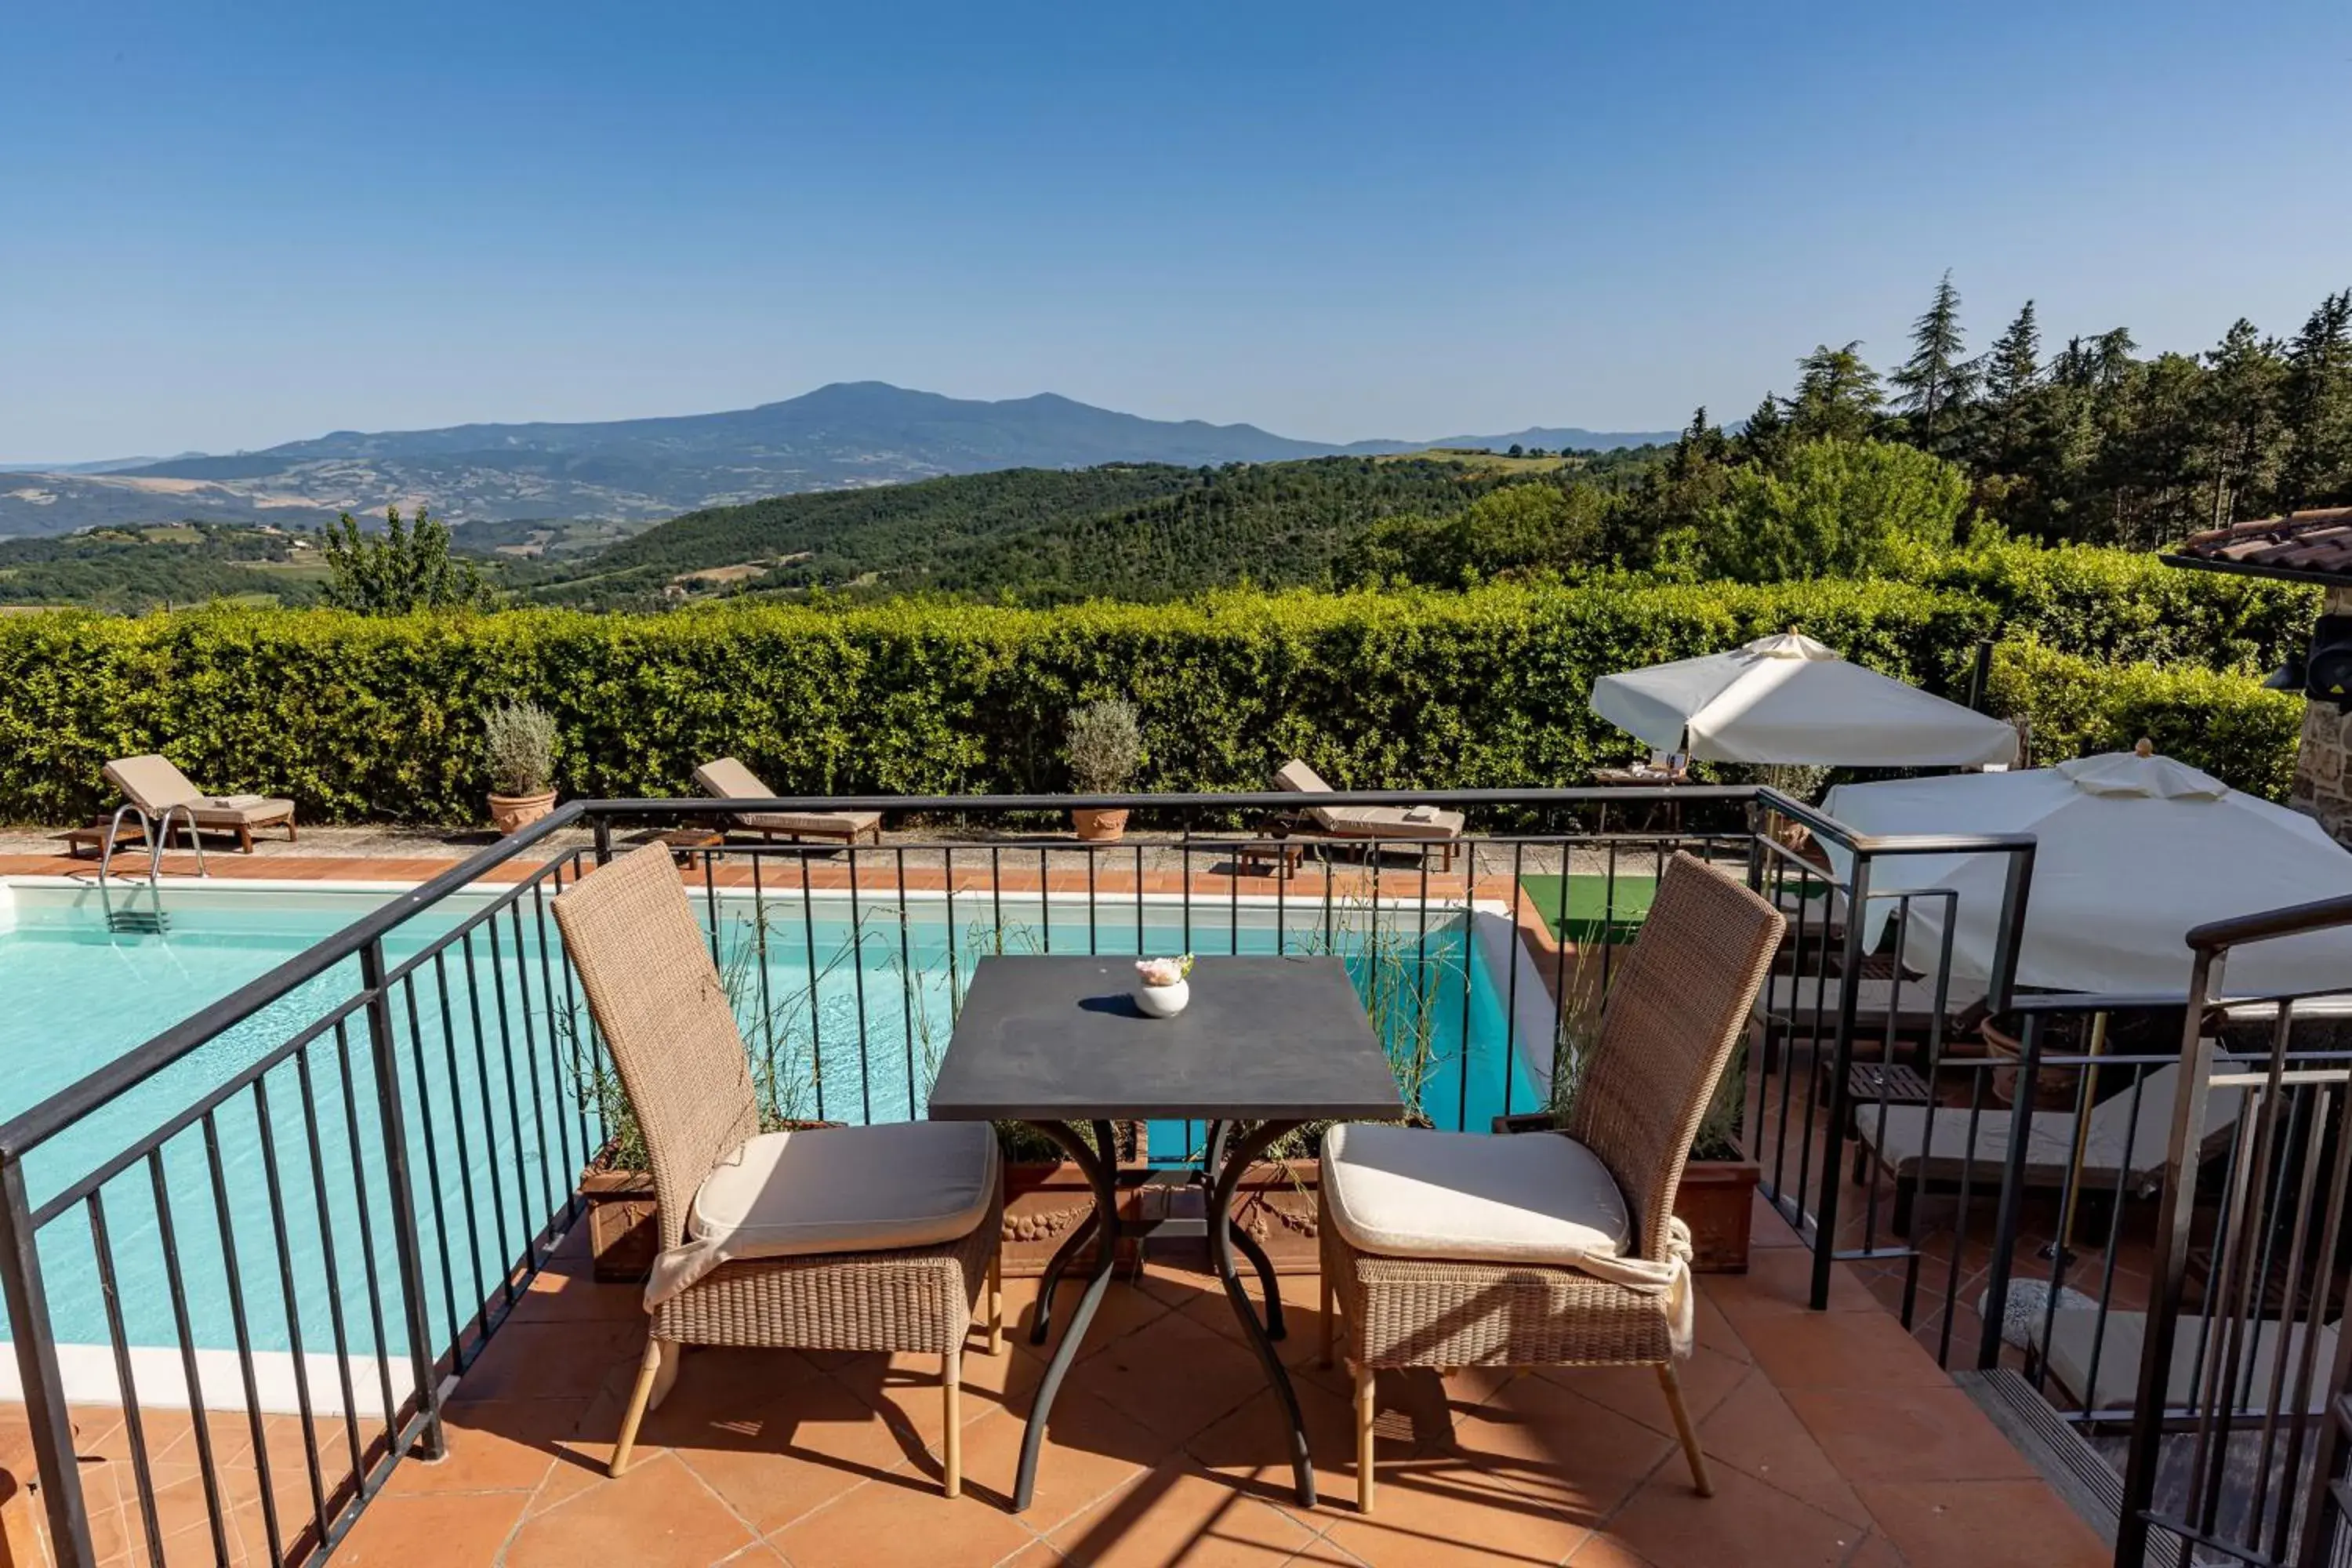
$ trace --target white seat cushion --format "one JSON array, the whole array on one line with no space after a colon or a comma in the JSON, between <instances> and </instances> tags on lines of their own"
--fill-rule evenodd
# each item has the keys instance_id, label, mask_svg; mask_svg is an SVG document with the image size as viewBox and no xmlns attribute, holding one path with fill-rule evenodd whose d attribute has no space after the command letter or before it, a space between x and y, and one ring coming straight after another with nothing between
<instances>
[{"instance_id":1,"label":"white seat cushion","mask_svg":"<svg viewBox=\"0 0 2352 1568\"><path fill-rule=\"evenodd\" d=\"M1322 1144L1323 1215L1357 1250L1382 1256L1573 1266L1625 1252L1633 1231L1622 1194L1601 1159L1580 1142L1558 1134L1486 1135L1432 1131L1382 1124L1346 1124L1327 1131Z\"/></svg>"},{"instance_id":2,"label":"white seat cushion","mask_svg":"<svg viewBox=\"0 0 2352 1568\"><path fill-rule=\"evenodd\" d=\"M926 1122L761 1133L708 1175L696 1195L687 1225L689 1237L733 1259L829 1252L896 1249L937 1245L964 1237L985 1217L997 1185L999 1154L993 1129L985 1122Z\"/></svg>"}]
</instances>

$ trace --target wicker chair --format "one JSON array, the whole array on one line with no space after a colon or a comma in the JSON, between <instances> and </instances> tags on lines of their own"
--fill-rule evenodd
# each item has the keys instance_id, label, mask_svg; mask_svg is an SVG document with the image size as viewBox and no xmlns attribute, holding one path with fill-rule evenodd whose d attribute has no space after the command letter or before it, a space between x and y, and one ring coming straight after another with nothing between
<instances>
[{"instance_id":1,"label":"wicker chair","mask_svg":"<svg viewBox=\"0 0 2352 1568\"><path fill-rule=\"evenodd\" d=\"M1504 1137L1382 1127L1335 1128L1325 1138L1321 1238L1327 1365L1339 1349L1355 1370L1360 1507L1372 1510L1375 1369L1404 1367L1654 1364L1701 1496L1713 1489L1674 1371L1688 1321L1687 1240L1671 1216L1690 1144L1748 1020L1786 922L1762 898L1685 854L1668 863L1652 908L1612 984L1596 1045L1564 1126L1549 1137ZM1589 1255L1582 1268L1559 1260L1580 1251L1620 1254L1619 1274L1656 1276L1642 1286L1600 1277L1607 1260ZM1587 1223L1601 1232L1600 1247L1563 1248L1559 1238Z\"/></svg>"},{"instance_id":2,"label":"wicker chair","mask_svg":"<svg viewBox=\"0 0 2352 1568\"><path fill-rule=\"evenodd\" d=\"M945 1492L961 1495L960 1359L985 1288L990 1354L1003 1350L999 1244L1003 1199L992 1131L984 1124L930 1123L761 1134L746 1047L666 846L653 845L601 867L556 897L552 910L596 1025L618 1067L643 1134L656 1189L662 1258L648 1292L649 1338L610 1468L615 1477L625 1469L642 1417L667 1394L686 1345L938 1353L943 1365ZM723 1187L732 1194L731 1252L688 1226ZM918 1171L954 1172L954 1196L926 1205ZM698 1269L663 1272L701 1247ZM894 1171L907 1204L890 1210ZM847 1179L863 1163L871 1180Z\"/></svg>"}]
</instances>

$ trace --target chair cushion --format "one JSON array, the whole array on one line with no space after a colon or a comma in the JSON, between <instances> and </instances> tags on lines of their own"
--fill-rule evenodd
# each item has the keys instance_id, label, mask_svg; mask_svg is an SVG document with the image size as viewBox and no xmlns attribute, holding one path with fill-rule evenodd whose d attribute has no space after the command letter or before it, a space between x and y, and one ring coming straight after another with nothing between
<instances>
[{"instance_id":1,"label":"chair cushion","mask_svg":"<svg viewBox=\"0 0 2352 1568\"><path fill-rule=\"evenodd\" d=\"M1328 1130L1322 1143L1323 1215L1355 1249L1381 1256L1572 1266L1626 1250L1633 1231L1622 1193L1601 1159L1587 1147L1563 1135L1540 1133L1501 1136L1433 1131L1381 1124L1347 1124Z\"/></svg>"},{"instance_id":2,"label":"chair cushion","mask_svg":"<svg viewBox=\"0 0 2352 1568\"><path fill-rule=\"evenodd\" d=\"M843 811L837 812L773 813L737 813L733 819L738 826L750 830L817 837L852 836L877 829L883 817L879 811Z\"/></svg>"},{"instance_id":3,"label":"chair cushion","mask_svg":"<svg viewBox=\"0 0 2352 1568\"><path fill-rule=\"evenodd\" d=\"M694 1199L687 1226L688 1236L734 1259L843 1251L887 1250L936 1245L965 1236L986 1216L997 1185L999 1156L994 1130L985 1122L924 1122L776 1132L756 1135L707 1176Z\"/></svg>"},{"instance_id":4,"label":"chair cushion","mask_svg":"<svg viewBox=\"0 0 2352 1568\"><path fill-rule=\"evenodd\" d=\"M1460 837L1466 819L1461 812L1423 806L1402 807L1371 805L1309 806L1308 813L1325 830L1336 834L1400 839L1450 840Z\"/></svg>"}]
</instances>

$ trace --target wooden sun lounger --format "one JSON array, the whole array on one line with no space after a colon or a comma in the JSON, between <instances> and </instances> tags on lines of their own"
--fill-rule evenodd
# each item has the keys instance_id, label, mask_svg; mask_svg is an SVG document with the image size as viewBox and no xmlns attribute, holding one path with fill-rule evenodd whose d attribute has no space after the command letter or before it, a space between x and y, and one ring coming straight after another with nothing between
<instances>
[{"instance_id":1,"label":"wooden sun lounger","mask_svg":"<svg viewBox=\"0 0 2352 1568\"><path fill-rule=\"evenodd\" d=\"M807 812L738 812L726 814L726 820L734 826L772 839L781 835L793 842L813 838L834 841L853 847L862 839L881 843L882 814L877 811L811 811ZM775 794L738 760L727 756L696 768L693 779L705 795L719 800L775 798Z\"/></svg>"}]
</instances>

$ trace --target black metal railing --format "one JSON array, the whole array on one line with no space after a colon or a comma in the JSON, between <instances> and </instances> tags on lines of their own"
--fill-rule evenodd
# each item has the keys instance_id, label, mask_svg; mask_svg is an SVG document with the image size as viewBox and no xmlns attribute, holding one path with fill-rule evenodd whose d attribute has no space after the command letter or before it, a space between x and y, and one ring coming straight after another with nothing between
<instances>
[{"instance_id":1,"label":"black metal railing","mask_svg":"<svg viewBox=\"0 0 2352 1568\"><path fill-rule=\"evenodd\" d=\"M718 834L710 801L577 802L379 909L0 1127L0 1273L56 1558L93 1562L92 1531L73 1443L78 1415L119 1415L125 1429L127 1521L150 1562L165 1561L161 1490L194 1487L219 1556L233 1510L252 1506L275 1561L315 1561L333 1547L404 1457L440 1453L442 1386L470 1366L580 1212L577 1173L626 1146L630 1118L575 992L547 905L596 861L657 834L679 859L745 1034L769 1117L860 1121L917 1116L973 963L984 952L1337 952L1348 959L1417 1113L1438 1125L1482 1131L1496 1118L1544 1109L1570 1089L1600 1002L1669 854L1686 849L1745 877L1791 911L1791 933L1774 978L1784 989L1731 1113L1774 1201L1815 1244L1817 1305L1834 1256L1911 1258L1912 1248L1851 1239L1836 1178L1858 1108L1850 1078L1879 1022L1860 983L1880 973L1931 992L1940 1031L1948 965L1930 962L1932 894L1874 894L1871 873L1891 855L2006 856L2001 929L2020 919L2030 838L1866 839L1772 790L1742 786L1332 794L1311 804L1458 810L1473 820L1451 845L1425 820L1367 839L1329 834L1288 795L810 800L730 803L736 814L887 809L921 826L881 844L775 843ZM1137 832L1116 845L1074 842L1060 828L1071 808L1131 810ZM194 1437L195 1476L158 1472L152 1454L183 1419ZM1154 1131L1154 1159L1196 1158L1202 1130L1180 1124ZM240 1453L215 1452L212 1423L180 1410L241 1418Z\"/></svg>"},{"instance_id":2,"label":"black metal railing","mask_svg":"<svg viewBox=\"0 0 2352 1568\"><path fill-rule=\"evenodd\" d=\"M2345 1212L2352 1184L2352 980L2340 992L2291 996L2235 997L2224 984L2225 961L2235 949L2352 926L2352 898L2210 923L2189 933L2194 962L2171 1067L2179 1078L2151 1243L2150 1289L2130 1416L2116 1552L2119 1568L2150 1563L2320 1565L2345 1557L2352 1343L2341 1323L2352 1245Z\"/></svg>"}]
</instances>

